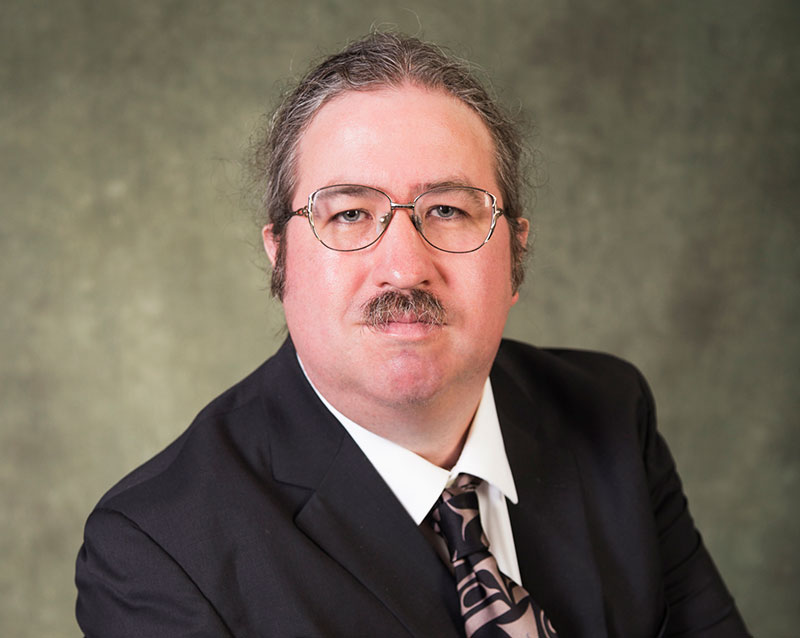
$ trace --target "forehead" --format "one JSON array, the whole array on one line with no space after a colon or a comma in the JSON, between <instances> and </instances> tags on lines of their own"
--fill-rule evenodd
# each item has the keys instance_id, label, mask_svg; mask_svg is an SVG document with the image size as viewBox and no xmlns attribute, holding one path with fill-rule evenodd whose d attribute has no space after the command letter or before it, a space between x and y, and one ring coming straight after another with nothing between
<instances>
[{"instance_id":1,"label":"forehead","mask_svg":"<svg viewBox=\"0 0 800 638\"><path fill-rule=\"evenodd\" d=\"M494 145L488 128L474 110L453 96L443 91L404 85L399 87L365 91L348 91L333 99L320 109L311 121L299 143L297 162L297 185L293 204L301 203L313 190L333 184L356 183L381 188L398 201L414 198L423 185L438 182L457 181L498 193L495 175Z\"/></svg>"}]
</instances>

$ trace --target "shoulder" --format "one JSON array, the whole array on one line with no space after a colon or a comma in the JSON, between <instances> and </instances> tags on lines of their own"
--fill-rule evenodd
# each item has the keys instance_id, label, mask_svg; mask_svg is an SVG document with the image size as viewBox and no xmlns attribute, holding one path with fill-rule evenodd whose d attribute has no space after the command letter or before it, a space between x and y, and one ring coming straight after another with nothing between
<instances>
[{"instance_id":1,"label":"shoulder","mask_svg":"<svg viewBox=\"0 0 800 638\"><path fill-rule=\"evenodd\" d=\"M527 392L544 390L562 396L580 395L585 398L598 394L614 397L618 395L632 392L637 394L646 391L646 382L638 369L627 361L610 354L595 351L561 348L541 348L504 338L498 352L492 374L514 384L519 391Z\"/></svg>"},{"instance_id":2,"label":"shoulder","mask_svg":"<svg viewBox=\"0 0 800 638\"><path fill-rule=\"evenodd\" d=\"M195 467L194 472L201 478L206 468L195 464L202 463L207 450L215 450L215 457L229 448L221 443L226 438L252 435L248 424L256 422L262 412L256 389L258 379L263 373L263 366L212 401L198 414L186 430L163 450L124 477L105 494L98 505L108 507L123 501L133 493L140 491L149 491L148 485L159 482L166 474L172 478Z\"/></svg>"},{"instance_id":3,"label":"shoulder","mask_svg":"<svg viewBox=\"0 0 800 638\"><path fill-rule=\"evenodd\" d=\"M287 404L291 410L291 389L299 384L296 360L291 343L287 342L277 353L249 375L213 400L201 410L186 430L166 448L123 478L102 497L96 508L117 511L142 524L149 522L158 525L160 519L173 517L182 510L196 508L207 511L200 502L219 501L219 512L237 506L238 494L247 492L247 485L267 479L271 476L269 448L273 429L269 425L280 421L282 405ZM240 492L231 489L232 485L242 486Z\"/></svg>"},{"instance_id":4,"label":"shoulder","mask_svg":"<svg viewBox=\"0 0 800 638\"><path fill-rule=\"evenodd\" d=\"M509 340L503 340L491 374L493 388L499 413L507 415L506 421L549 432L555 437L568 437L575 446L582 442L597 450L617 446L621 440L627 440L639 454L655 432L655 407L647 382L634 365L613 355L591 351L560 348L540 348Z\"/></svg>"}]
</instances>

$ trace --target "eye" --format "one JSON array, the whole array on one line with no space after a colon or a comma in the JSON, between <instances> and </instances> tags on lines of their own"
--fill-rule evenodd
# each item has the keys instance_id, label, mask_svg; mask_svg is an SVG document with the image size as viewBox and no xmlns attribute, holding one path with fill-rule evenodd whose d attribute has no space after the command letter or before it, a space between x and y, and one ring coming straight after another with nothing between
<instances>
[{"instance_id":1,"label":"eye","mask_svg":"<svg viewBox=\"0 0 800 638\"><path fill-rule=\"evenodd\" d=\"M426 216L445 220L454 219L466 216L466 213L462 210L456 207L445 205L438 205L429 209Z\"/></svg>"},{"instance_id":2,"label":"eye","mask_svg":"<svg viewBox=\"0 0 800 638\"><path fill-rule=\"evenodd\" d=\"M349 224L365 221L370 214L366 211L358 209L351 209L340 212L333 216L333 221Z\"/></svg>"}]
</instances>

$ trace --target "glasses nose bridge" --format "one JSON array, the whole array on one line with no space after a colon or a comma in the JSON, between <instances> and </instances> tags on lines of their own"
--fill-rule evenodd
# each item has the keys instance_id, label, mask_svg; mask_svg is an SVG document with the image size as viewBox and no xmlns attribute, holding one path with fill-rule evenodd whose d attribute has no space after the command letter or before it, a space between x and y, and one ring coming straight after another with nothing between
<instances>
[{"instance_id":1,"label":"glasses nose bridge","mask_svg":"<svg viewBox=\"0 0 800 638\"><path fill-rule=\"evenodd\" d=\"M393 213L397 209L402 209L415 210L415 203L413 202L405 204L400 203L396 203L390 200L390 208Z\"/></svg>"},{"instance_id":2,"label":"glasses nose bridge","mask_svg":"<svg viewBox=\"0 0 800 638\"><path fill-rule=\"evenodd\" d=\"M415 212L416 202L406 203L407 204L400 203L396 203L390 200L389 203L390 205L389 218L386 223L385 227L386 229L394 217L394 214L397 209L404 209L412 211L412 213L409 217L415 229L418 233L422 234L420 221Z\"/></svg>"}]
</instances>

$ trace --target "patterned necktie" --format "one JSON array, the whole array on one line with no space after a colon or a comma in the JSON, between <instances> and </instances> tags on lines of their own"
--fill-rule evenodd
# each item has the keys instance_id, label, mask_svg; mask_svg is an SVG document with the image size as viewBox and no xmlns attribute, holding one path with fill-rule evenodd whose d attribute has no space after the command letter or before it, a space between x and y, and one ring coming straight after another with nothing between
<instances>
[{"instance_id":1,"label":"patterned necktie","mask_svg":"<svg viewBox=\"0 0 800 638\"><path fill-rule=\"evenodd\" d=\"M496 560L489 551L488 542L481 526L476 489L482 480L462 472L451 487L446 488L431 512L433 527L446 541L454 570L458 594L467 638L490 638L510 636L516 638L556 638L557 634L542 610L531 598L527 591L500 572Z\"/></svg>"}]
</instances>

